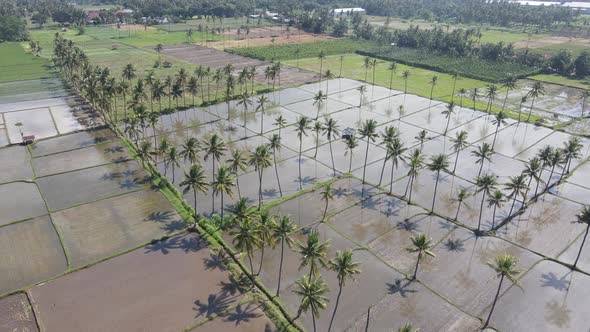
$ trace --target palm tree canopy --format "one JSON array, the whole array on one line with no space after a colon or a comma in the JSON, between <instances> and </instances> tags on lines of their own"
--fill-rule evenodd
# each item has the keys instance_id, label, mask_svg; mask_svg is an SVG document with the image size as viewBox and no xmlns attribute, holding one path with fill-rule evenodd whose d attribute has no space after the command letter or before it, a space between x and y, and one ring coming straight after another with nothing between
<instances>
[{"instance_id":1,"label":"palm tree canopy","mask_svg":"<svg viewBox=\"0 0 590 332\"><path fill-rule=\"evenodd\" d=\"M241 252L244 252L251 255L256 248L260 247L261 240L260 237L260 230L255 222L248 218L239 221L237 228L231 231L230 234L233 238L232 242L235 248Z\"/></svg>"},{"instance_id":2,"label":"palm tree canopy","mask_svg":"<svg viewBox=\"0 0 590 332\"><path fill-rule=\"evenodd\" d=\"M297 249L301 256L301 260L300 269L306 266L310 266L313 275L317 275L319 266L324 267L327 265L327 253L330 242L330 240L326 241L322 243L320 240L318 231L313 230L308 233L306 242L304 244L296 243Z\"/></svg>"},{"instance_id":3,"label":"palm tree canopy","mask_svg":"<svg viewBox=\"0 0 590 332\"><path fill-rule=\"evenodd\" d=\"M483 144L479 146L476 150L471 151L472 155L477 158L476 163L477 164L483 163L485 161L491 161L491 156L495 153L493 149L489 143L485 142Z\"/></svg>"},{"instance_id":4,"label":"palm tree canopy","mask_svg":"<svg viewBox=\"0 0 590 332\"><path fill-rule=\"evenodd\" d=\"M499 190L495 190L490 196L487 201L488 203L488 207L494 207L492 206L500 207L506 200L504 194Z\"/></svg>"},{"instance_id":5,"label":"palm tree canopy","mask_svg":"<svg viewBox=\"0 0 590 332\"><path fill-rule=\"evenodd\" d=\"M427 166L430 171L437 172L443 171L447 169L449 165L448 156L444 154L441 153L431 157L431 161Z\"/></svg>"},{"instance_id":6,"label":"palm tree canopy","mask_svg":"<svg viewBox=\"0 0 590 332\"><path fill-rule=\"evenodd\" d=\"M216 133L209 138L203 141L204 148L203 150L205 153L204 160L207 161L209 156L213 157L215 160L219 161L224 154L227 149L225 143L221 137Z\"/></svg>"},{"instance_id":7,"label":"palm tree canopy","mask_svg":"<svg viewBox=\"0 0 590 332\"><path fill-rule=\"evenodd\" d=\"M477 177L475 182L477 182L475 184L477 188L476 192L478 193L483 191L484 192L488 195L490 194L492 190L496 189L497 185L497 178L494 174L485 174Z\"/></svg>"},{"instance_id":8,"label":"palm tree canopy","mask_svg":"<svg viewBox=\"0 0 590 332\"><path fill-rule=\"evenodd\" d=\"M583 224L590 225L590 206L584 206L582 210L576 215L576 222L579 223Z\"/></svg>"},{"instance_id":9,"label":"palm tree canopy","mask_svg":"<svg viewBox=\"0 0 590 332\"><path fill-rule=\"evenodd\" d=\"M200 191L206 194L208 186L205 175L204 170L201 165L197 164L193 164L190 168L188 172L185 171L185 178L181 181L179 185L184 188L182 193L185 194L191 190Z\"/></svg>"},{"instance_id":10,"label":"palm tree canopy","mask_svg":"<svg viewBox=\"0 0 590 332\"><path fill-rule=\"evenodd\" d=\"M468 135L467 131L463 130L460 130L462 131L456 133L455 137L450 139L452 144L453 150L456 152L461 150L468 146L469 143L468 143L467 139Z\"/></svg>"},{"instance_id":11,"label":"palm tree canopy","mask_svg":"<svg viewBox=\"0 0 590 332\"><path fill-rule=\"evenodd\" d=\"M284 216L278 216L277 221L274 226L273 232L273 236L276 238L277 242L284 240L291 249L295 242L291 236L295 231L296 227L291 221L290 216L286 215Z\"/></svg>"},{"instance_id":12,"label":"palm tree canopy","mask_svg":"<svg viewBox=\"0 0 590 332\"><path fill-rule=\"evenodd\" d=\"M496 272L498 277L503 276L510 280L512 282L517 285L519 284L516 278L522 271L516 268L518 260L516 257L506 254L494 257L494 262L485 262L490 267Z\"/></svg>"},{"instance_id":13,"label":"palm tree canopy","mask_svg":"<svg viewBox=\"0 0 590 332\"><path fill-rule=\"evenodd\" d=\"M237 150L237 149L231 151L231 156L227 161L228 164L231 171L235 174L237 174L240 170L242 171L246 171L247 169L247 160L244 155L243 151Z\"/></svg>"},{"instance_id":14,"label":"palm tree canopy","mask_svg":"<svg viewBox=\"0 0 590 332\"><path fill-rule=\"evenodd\" d=\"M338 136L340 132L339 127L336 120L332 118L326 118L324 122L323 127L323 131L326 136L328 140L332 140Z\"/></svg>"},{"instance_id":15,"label":"palm tree canopy","mask_svg":"<svg viewBox=\"0 0 590 332\"><path fill-rule=\"evenodd\" d=\"M334 191L332 187L332 186L331 182L330 184L326 185L322 191L321 194L321 199L325 201L328 201L333 199L334 195Z\"/></svg>"},{"instance_id":16,"label":"palm tree canopy","mask_svg":"<svg viewBox=\"0 0 590 332\"><path fill-rule=\"evenodd\" d=\"M258 223L257 223L259 230L259 236L261 241L260 245L262 245L274 247L277 238L273 237L273 232L276 228L276 223L275 216L271 215L268 211L261 211L258 216Z\"/></svg>"},{"instance_id":17,"label":"palm tree canopy","mask_svg":"<svg viewBox=\"0 0 590 332\"><path fill-rule=\"evenodd\" d=\"M271 152L267 145L261 145L256 148L254 152L251 152L248 163L252 166L257 170L262 170L272 165Z\"/></svg>"},{"instance_id":18,"label":"palm tree canopy","mask_svg":"<svg viewBox=\"0 0 590 332\"><path fill-rule=\"evenodd\" d=\"M296 130L298 138L300 139L304 136L308 136L307 135L306 129L307 131L311 122L311 119L305 116L299 116L301 117L297 118L296 125Z\"/></svg>"},{"instance_id":19,"label":"palm tree canopy","mask_svg":"<svg viewBox=\"0 0 590 332\"><path fill-rule=\"evenodd\" d=\"M228 166L221 166L217 171L215 178L211 185L214 195L218 195L219 193L223 193L228 195L229 197L233 197L233 187L235 186L234 179L235 179L233 173Z\"/></svg>"},{"instance_id":20,"label":"palm tree canopy","mask_svg":"<svg viewBox=\"0 0 590 332\"><path fill-rule=\"evenodd\" d=\"M299 295L302 297L299 309L300 311L305 312L311 309L312 313L315 317L319 317L321 309L325 309L327 305L328 299L325 295L329 292L327 284L321 277L317 278L309 278L306 274L296 281L297 289L293 290L294 293Z\"/></svg>"},{"instance_id":21,"label":"palm tree canopy","mask_svg":"<svg viewBox=\"0 0 590 332\"><path fill-rule=\"evenodd\" d=\"M432 240L428 238L425 234L417 234L413 236L412 235L411 239L413 246L413 247L406 249L410 252L421 252L425 253L430 256L435 257L436 255L432 252L430 250L433 246Z\"/></svg>"},{"instance_id":22,"label":"palm tree canopy","mask_svg":"<svg viewBox=\"0 0 590 332\"><path fill-rule=\"evenodd\" d=\"M362 124L359 130L359 135L360 133L361 138L365 138L369 141L371 141L375 142L376 138L378 135L376 131L377 125L377 124L376 120L372 119L367 119Z\"/></svg>"},{"instance_id":23,"label":"palm tree canopy","mask_svg":"<svg viewBox=\"0 0 590 332\"><path fill-rule=\"evenodd\" d=\"M349 249L342 251L337 251L336 257L329 262L329 268L337 273L337 277L341 285L345 287L347 279L354 279L355 275L361 272L358 268L361 264L360 262L353 262L353 251Z\"/></svg>"},{"instance_id":24,"label":"palm tree canopy","mask_svg":"<svg viewBox=\"0 0 590 332\"><path fill-rule=\"evenodd\" d=\"M527 190L526 175L524 174L518 174L520 175L512 176L509 178L509 182L505 183L504 186L505 189L510 191L510 193L509 197L513 197L524 196L524 192Z\"/></svg>"}]
</instances>

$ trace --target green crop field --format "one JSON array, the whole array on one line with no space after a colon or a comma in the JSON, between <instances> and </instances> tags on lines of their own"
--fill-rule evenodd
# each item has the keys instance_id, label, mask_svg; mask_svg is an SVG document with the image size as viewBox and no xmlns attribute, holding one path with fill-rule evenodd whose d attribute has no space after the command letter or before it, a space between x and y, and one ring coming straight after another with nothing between
<instances>
[{"instance_id":1,"label":"green crop field","mask_svg":"<svg viewBox=\"0 0 590 332\"><path fill-rule=\"evenodd\" d=\"M569 78L562 76L554 74L540 74L529 77L531 79L551 83L572 87L584 89L590 89L590 78L583 78L579 79L573 78Z\"/></svg>"},{"instance_id":2,"label":"green crop field","mask_svg":"<svg viewBox=\"0 0 590 332\"><path fill-rule=\"evenodd\" d=\"M404 91L404 81L401 74L406 70L410 70L410 76L408 80L408 93L414 94L425 97L429 97L431 85L430 82L433 76L438 76L438 81L433 94L433 99L450 100L453 82L451 75L425 69L398 64L397 68L393 81L392 88L400 91ZM363 67L364 57L356 54L347 54L343 56L342 71L341 76L354 79L361 80L365 80L365 68ZM375 83L382 86L389 87L390 75L388 68L389 62L382 61L378 61L375 70L376 75L375 79ZM338 77L340 74L340 56L329 56L324 59L322 71L330 70ZM456 89L457 91L461 88L469 89L486 86L488 83L483 81L466 78L457 79ZM300 59L300 67L306 69L314 71L319 71L320 62L316 57L312 58ZM372 68L367 71L367 82L372 83ZM295 66L297 61L289 60L286 64Z\"/></svg>"},{"instance_id":3,"label":"green crop field","mask_svg":"<svg viewBox=\"0 0 590 332\"><path fill-rule=\"evenodd\" d=\"M300 58L317 57L321 50L326 55L333 55L351 53L374 45L374 42L344 38L333 40L309 43L293 44L288 44L272 46L265 46L238 48L229 50L230 52L262 60L286 60Z\"/></svg>"},{"instance_id":4,"label":"green crop field","mask_svg":"<svg viewBox=\"0 0 590 332\"><path fill-rule=\"evenodd\" d=\"M0 70L2 74L0 76L0 82L5 82L55 77L52 71L49 67L48 61L44 58L36 57L29 53L26 53L22 46L18 43L0 43Z\"/></svg>"},{"instance_id":5,"label":"green crop field","mask_svg":"<svg viewBox=\"0 0 590 332\"><path fill-rule=\"evenodd\" d=\"M224 18L223 21L201 18L202 19L195 18L179 23L162 24L157 26L158 29L169 31L187 31L190 29L197 32L199 25L203 28L207 27L211 29L235 29L247 26L251 28L277 25L273 22L268 20L261 20L259 23L257 19L251 19L244 17L238 17L236 18Z\"/></svg>"},{"instance_id":6,"label":"green crop field","mask_svg":"<svg viewBox=\"0 0 590 332\"><path fill-rule=\"evenodd\" d=\"M481 43L499 43L497 42L512 43L522 41L531 40L544 37L546 35L540 34L530 34L514 32L502 30L493 30L481 30L482 34Z\"/></svg>"}]
</instances>

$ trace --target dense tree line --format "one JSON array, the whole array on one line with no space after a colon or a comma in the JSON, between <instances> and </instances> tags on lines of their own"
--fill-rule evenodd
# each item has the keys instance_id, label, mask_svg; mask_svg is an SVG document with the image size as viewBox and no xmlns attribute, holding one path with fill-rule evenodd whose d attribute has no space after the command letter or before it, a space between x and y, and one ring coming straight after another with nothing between
<instances>
[{"instance_id":1,"label":"dense tree line","mask_svg":"<svg viewBox=\"0 0 590 332\"><path fill-rule=\"evenodd\" d=\"M506 0L496 0L492 1L482 0L363 0L358 2L362 7L367 9L369 14L395 16L406 18L420 18L430 20L434 19L440 21L451 21L459 23L486 23L504 26L515 23L529 25L548 26L554 23L571 21L577 13L571 9L552 6L527 6Z\"/></svg>"}]
</instances>

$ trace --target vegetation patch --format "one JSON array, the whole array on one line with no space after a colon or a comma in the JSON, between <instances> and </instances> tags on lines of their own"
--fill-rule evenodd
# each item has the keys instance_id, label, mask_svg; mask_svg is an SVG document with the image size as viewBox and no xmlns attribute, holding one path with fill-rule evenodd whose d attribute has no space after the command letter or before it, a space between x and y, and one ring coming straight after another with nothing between
<instances>
[{"instance_id":1,"label":"vegetation patch","mask_svg":"<svg viewBox=\"0 0 590 332\"><path fill-rule=\"evenodd\" d=\"M317 57L321 51L326 55L333 55L351 53L356 51L365 49L370 46L375 46L373 42L346 38L312 43L292 44L269 46L238 48L228 50L229 52L246 56L266 61L269 60L287 60L301 58Z\"/></svg>"},{"instance_id":2,"label":"vegetation patch","mask_svg":"<svg viewBox=\"0 0 590 332\"><path fill-rule=\"evenodd\" d=\"M2 73L0 76L0 82L6 82L24 80L28 80L44 78L50 78L55 76L53 72L50 68L47 60L39 57L36 57L31 54L26 53L19 43L0 43L0 69Z\"/></svg>"},{"instance_id":3,"label":"vegetation patch","mask_svg":"<svg viewBox=\"0 0 590 332\"><path fill-rule=\"evenodd\" d=\"M499 62L467 57L455 57L444 55L439 55L414 49L386 46L378 46L376 47L357 51L358 54L377 58L388 61L394 61L408 65L434 70L446 73L458 73L462 76L492 82L501 82L512 76L521 78L539 73L541 69L511 62Z\"/></svg>"}]
</instances>

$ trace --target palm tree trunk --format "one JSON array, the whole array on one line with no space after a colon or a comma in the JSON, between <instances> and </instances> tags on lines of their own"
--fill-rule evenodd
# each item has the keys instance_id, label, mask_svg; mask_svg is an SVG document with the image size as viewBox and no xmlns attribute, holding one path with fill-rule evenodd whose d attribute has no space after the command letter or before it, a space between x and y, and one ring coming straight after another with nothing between
<instances>
[{"instance_id":1,"label":"palm tree trunk","mask_svg":"<svg viewBox=\"0 0 590 332\"><path fill-rule=\"evenodd\" d=\"M412 279L413 280L415 280L417 278L417 274L420 261L422 256L422 253L423 252L419 251L415 267L414 273Z\"/></svg>"},{"instance_id":2,"label":"palm tree trunk","mask_svg":"<svg viewBox=\"0 0 590 332\"><path fill-rule=\"evenodd\" d=\"M478 176L480 176L485 162L485 159L482 159L482 160L478 174Z\"/></svg>"},{"instance_id":3,"label":"palm tree trunk","mask_svg":"<svg viewBox=\"0 0 590 332\"><path fill-rule=\"evenodd\" d=\"M253 273L253 265L252 258L250 253L247 253L247 254L249 261L250 269L252 275Z\"/></svg>"},{"instance_id":4,"label":"palm tree trunk","mask_svg":"<svg viewBox=\"0 0 590 332\"><path fill-rule=\"evenodd\" d=\"M264 251L265 247L263 243L262 245L261 248L261 253L260 262L258 270L259 271L255 274L258 276L261 272L262 267L264 258Z\"/></svg>"},{"instance_id":5,"label":"palm tree trunk","mask_svg":"<svg viewBox=\"0 0 590 332\"><path fill-rule=\"evenodd\" d=\"M313 327L313 331L316 332L316 326L315 315L312 310L312 319Z\"/></svg>"},{"instance_id":6,"label":"palm tree trunk","mask_svg":"<svg viewBox=\"0 0 590 332\"><path fill-rule=\"evenodd\" d=\"M353 156L352 154L352 150L350 151L349 166L349 172L348 170L349 174L351 172L352 160Z\"/></svg>"},{"instance_id":7,"label":"palm tree trunk","mask_svg":"<svg viewBox=\"0 0 590 332\"><path fill-rule=\"evenodd\" d=\"M342 291L342 283L339 279L339 290L336 301L335 305L330 322L328 330L328 332L330 332L332 327L336 312L337 312L338 307L340 298Z\"/></svg>"},{"instance_id":8,"label":"palm tree trunk","mask_svg":"<svg viewBox=\"0 0 590 332\"><path fill-rule=\"evenodd\" d=\"M485 191L482 191L482 200L480 206L480 210L478 224L477 230L478 232L480 231L482 215L483 210L483 206L485 199Z\"/></svg>"},{"instance_id":9,"label":"palm tree trunk","mask_svg":"<svg viewBox=\"0 0 590 332\"><path fill-rule=\"evenodd\" d=\"M335 176L336 176L335 165L334 161L332 145L332 141L330 139L329 141L329 145L331 157L332 164L334 175Z\"/></svg>"},{"instance_id":10,"label":"palm tree trunk","mask_svg":"<svg viewBox=\"0 0 590 332\"><path fill-rule=\"evenodd\" d=\"M382 165L382 169L380 175L380 179L378 185L379 186L381 185L384 172L385 167L388 159L388 156L386 156Z\"/></svg>"},{"instance_id":11,"label":"palm tree trunk","mask_svg":"<svg viewBox=\"0 0 590 332\"><path fill-rule=\"evenodd\" d=\"M301 169L301 165L302 159L301 161L302 145L302 139L300 136L299 153L298 167L299 175L299 190L303 189L302 188Z\"/></svg>"},{"instance_id":12,"label":"palm tree trunk","mask_svg":"<svg viewBox=\"0 0 590 332\"><path fill-rule=\"evenodd\" d=\"M284 239L282 239L281 242L281 255L279 269L278 282L277 287L276 296L279 296L281 281L282 274L282 270L284 255Z\"/></svg>"},{"instance_id":13,"label":"palm tree trunk","mask_svg":"<svg viewBox=\"0 0 590 332\"><path fill-rule=\"evenodd\" d=\"M436 178L434 191L432 205L431 211L434 212L435 202L437 193L437 189L439 181L440 172L437 172L437 176Z\"/></svg>"},{"instance_id":14,"label":"palm tree trunk","mask_svg":"<svg viewBox=\"0 0 590 332\"><path fill-rule=\"evenodd\" d=\"M409 194L408 203L411 204L411 198L413 187L414 177L412 174L409 190Z\"/></svg>"},{"instance_id":15,"label":"palm tree trunk","mask_svg":"<svg viewBox=\"0 0 590 332\"><path fill-rule=\"evenodd\" d=\"M551 170L550 175L547 182L545 187L545 191L546 191L550 184L552 176L554 173L555 165L553 165Z\"/></svg>"},{"instance_id":16,"label":"palm tree trunk","mask_svg":"<svg viewBox=\"0 0 590 332\"><path fill-rule=\"evenodd\" d=\"M488 316L484 325L484 327L486 327L488 326L493 312L499 295L504 278L504 276L502 273L499 285L493 302L491 307L490 312Z\"/></svg>"},{"instance_id":17,"label":"palm tree trunk","mask_svg":"<svg viewBox=\"0 0 590 332\"><path fill-rule=\"evenodd\" d=\"M494 205L493 213L492 224L492 230L495 226L495 220L497 205Z\"/></svg>"},{"instance_id":18,"label":"palm tree trunk","mask_svg":"<svg viewBox=\"0 0 590 332\"><path fill-rule=\"evenodd\" d=\"M455 220L459 219L458 218L459 213L461 205L462 205L462 201L459 201L457 209L455 218L453 219Z\"/></svg>"},{"instance_id":19,"label":"palm tree trunk","mask_svg":"<svg viewBox=\"0 0 590 332\"><path fill-rule=\"evenodd\" d=\"M197 224L197 203L196 190L197 189L193 188L194 208L195 213L194 216L194 222L193 229L195 229Z\"/></svg>"},{"instance_id":20,"label":"palm tree trunk","mask_svg":"<svg viewBox=\"0 0 590 332\"><path fill-rule=\"evenodd\" d=\"M362 182L364 185L365 181L366 167L368 156L369 144L369 139L367 136L367 141L366 150L364 166L363 171L363 177Z\"/></svg>"},{"instance_id":21,"label":"palm tree trunk","mask_svg":"<svg viewBox=\"0 0 590 332\"><path fill-rule=\"evenodd\" d=\"M590 224L587 224L586 230L584 235L582 243L579 250L575 261L573 266L576 267L577 264L581 254L590 228Z\"/></svg>"},{"instance_id":22,"label":"palm tree trunk","mask_svg":"<svg viewBox=\"0 0 590 332\"><path fill-rule=\"evenodd\" d=\"M259 172L259 200L258 209L259 211L261 207L262 195L262 169L259 169L258 174Z\"/></svg>"},{"instance_id":23,"label":"palm tree trunk","mask_svg":"<svg viewBox=\"0 0 590 332\"><path fill-rule=\"evenodd\" d=\"M221 204L220 208L221 218L222 225L224 222L224 194L222 190L221 195Z\"/></svg>"},{"instance_id":24,"label":"palm tree trunk","mask_svg":"<svg viewBox=\"0 0 590 332\"><path fill-rule=\"evenodd\" d=\"M459 154L460 150L457 150L456 154L456 158L454 163L454 167L452 172L453 174L455 173L458 161Z\"/></svg>"},{"instance_id":25,"label":"palm tree trunk","mask_svg":"<svg viewBox=\"0 0 590 332\"><path fill-rule=\"evenodd\" d=\"M535 96L534 95L531 103L531 106L529 110L528 116L526 121L528 122L530 119L531 115L534 105L535 100Z\"/></svg>"},{"instance_id":26,"label":"palm tree trunk","mask_svg":"<svg viewBox=\"0 0 590 332\"><path fill-rule=\"evenodd\" d=\"M516 202L517 196L516 192L514 195L513 201L511 205L511 208L508 215L508 219L512 214L512 212Z\"/></svg>"},{"instance_id":27,"label":"palm tree trunk","mask_svg":"<svg viewBox=\"0 0 590 332\"><path fill-rule=\"evenodd\" d=\"M278 172L277 162L276 159L276 154L274 150L273 153L273 157L274 161L275 169L276 176L279 189L280 196L282 197L282 192L279 175Z\"/></svg>"}]
</instances>

